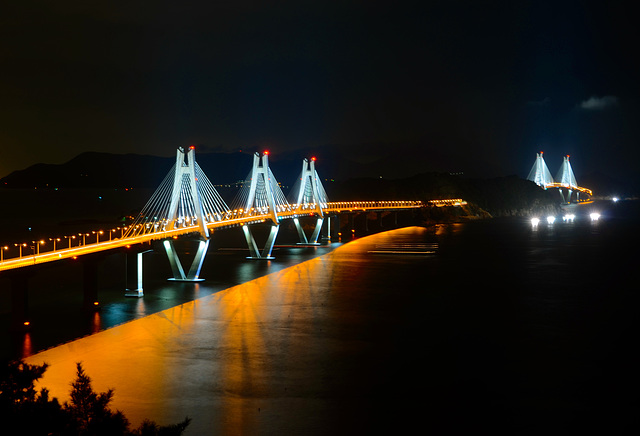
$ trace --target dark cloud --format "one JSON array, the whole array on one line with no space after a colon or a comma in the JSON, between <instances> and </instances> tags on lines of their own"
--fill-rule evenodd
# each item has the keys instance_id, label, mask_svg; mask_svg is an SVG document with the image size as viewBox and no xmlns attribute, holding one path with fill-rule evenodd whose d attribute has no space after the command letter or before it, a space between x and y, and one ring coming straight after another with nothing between
<instances>
[{"instance_id":1,"label":"dark cloud","mask_svg":"<svg viewBox=\"0 0 640 436\"><path fill-rule=\"evenodd\" d=\"M611 108L617 106L618 102L618 98L616 96L612 96L608 95L608 96L599 97L593 96L588 99L583 101L579 104L579 108L584 110L593 111L603 110Z\"/></svg>"}]
</instances>

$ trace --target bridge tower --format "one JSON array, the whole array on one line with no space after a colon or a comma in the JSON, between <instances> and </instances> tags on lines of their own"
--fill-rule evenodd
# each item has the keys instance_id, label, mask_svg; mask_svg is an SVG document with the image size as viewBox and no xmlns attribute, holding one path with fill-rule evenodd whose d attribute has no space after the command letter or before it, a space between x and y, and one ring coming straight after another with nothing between
<instances>
[{"instance_id":1,"label":"bridge tower","mask_svg":"<svg viewBox=\"0 0 640 436\"><path fill-rule=\"evenodd\" d=\"M195 147L190 147L186 153L181 146L177 151L173 187L170 204L167 216L167 220L172 229L186 225L188 221L195 220L198 226L199 238L197 251L187 274L185 273L177 253L172 239L165 239L163 243L174 277L170 280L183 281L201 281L199 274L209 245L210 237L206 224L196 172Z\"/></svg>"},{"instance_id":2,"label":"bridge tower","mask_svg":"<svg viewBox=\"0 0 640 436\"><path fill-rule=\"evenodd\" d=\"M210 236L207 223L222 220L228 212L228 207L213 186L197 163L195 157L195 146L185 151L181 146L177 151L175 164L123 237L133 237L168 231L181 228L192 228L197 237L198 245L195 256L186 274L175 248L173 239L164 237L163 244L174 276L169 280L184 281L202 281L199 276L209 244ZM127 296L142 296L141 272L142 266L141 253L136 253L137 259L131 259L130 275L137 278L137 289L127 289Z\"/></svg>"},{"instance_id":3,"label":"bridge tower","mask_svg":"<svg viewBox=\"0 0 640 436\"><path fill-rule=\"evenodd\" d=\"M548 168L544 160L542 150L540 153L536 153L536 159L527 179L535 183L545 189L546 189L549 184L555 183Z\"/></svg>"},{"instance_id":4,"label":"bridge tower","mask_svg":"<svg viewBox=\"0 0 640 436\"><path fill-rule=\"evenodd\" d=\"M569 155L567 155L563 158L563 162L559 171L556 177L556 183L567 189L567 195L565 199L565 197L562 188L558 189L563 199L566 203L570 203L572 191L572 188L577 188L578 186L576 179L569 161ZM579 200L579 191L576 191L578 198Z\"/></svg>"},{"instance_id":5,"label":"bridge tower","mask_svg":"<svg viewBox=\"0 0 640 436\"><path fill-rule=\"evenodd\" d=\"M294 222L300 238L300 244L305 245L318 245L317 241L324 221L324 210L327 206L327 196L324 188L315 168L315 164L316 158L312 156L311 160L303 159L301 175L291 191L290 198L293 202L292 206L300 214L315 214L317 218L315 227L310 237L307 237L301 225L298 217L294 218Z\"/></svg>"},{"instance_id":6,"label":"bridge tower","mask_svg":"<svg viewBox=\"0 0 640 436\"><path fill-rule=\"evenodd\" d=\"M251 227L247 223L241 226L250 251L249 259L274 259L271 255L275 240L279 230L279 221L278 212L290 211L291 207L283 194L282 190L269 167L268 158L268 152L264 152L262 156L254 152L252 169L246 179L243 187L234 201L232 208L241 216L250 216L260 214L266 214L270 217L271 223L270 233L262 250L258 249Z\"/></svg>"}]
</instances>

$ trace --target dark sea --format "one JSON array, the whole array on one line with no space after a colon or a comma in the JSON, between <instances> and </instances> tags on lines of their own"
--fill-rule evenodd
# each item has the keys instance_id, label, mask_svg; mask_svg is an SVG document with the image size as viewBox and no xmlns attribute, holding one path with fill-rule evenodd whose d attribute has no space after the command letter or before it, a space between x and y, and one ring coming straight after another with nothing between
<instances>
[{"instance_id":1,"label":"dark sea","mask_svg":"<svg viewBox=\"0 0 640 436\"><path fill-rule=\"evenodd\" d=\"M392 434L578 434L585 431L613 434L635 433L639 422L640 360L636 351L640 331L638 271L640 264L640 209L637 201L596 202L567 209L576 219L566 223L559 214L552 225L543 218L535 228L528 218L505 218L423 227L405 227L315 248L278 247L273 261L249 262L245 253L227 240L214 243L201 275L208 280L197 284L167 282L169 264L160 252L149 254L144 299L125 299L116 273L119 258L107 259L102 273L101 310L89 315L77 315L81 293L67 280L82 271L74 265L33 278L33 330L25 336L5 338L5 349L31 363L50 363L41 384L64 401L77 361L82 361L97 389L115 388L114 404L136 425L145 417L166 424L192 417L187 435L306 435L387 433ZM596 210L601 216L595 222L588 215Z\"/></svg>"}]
</instances>

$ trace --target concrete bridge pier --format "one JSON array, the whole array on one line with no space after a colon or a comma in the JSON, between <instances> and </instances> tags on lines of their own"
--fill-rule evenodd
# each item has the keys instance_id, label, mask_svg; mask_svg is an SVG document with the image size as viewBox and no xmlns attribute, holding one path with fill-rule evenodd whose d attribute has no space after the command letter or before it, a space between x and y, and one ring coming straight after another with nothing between
<instances>
[{"instance_id":1,"label":"concrete bridge pier","mask_svg":"<svg viewBox=\"0 0 640 436\"><path fill-rule=\"evenodd\" d=\"M316 217L316 221L314 229L310 237L308 239L301 224L300 223L299 218L294 218L294 223L298 233L300 241L297 245L313 245L311 246L319 245L318 240L322 227L324 219L323 217Z\"/></svg>"},{"instance_id":2,"label":"concrete bridge pier","mask_svg":"<svg viewBox=\"0 0 640 436\"><path fill-rule=\"evenodd\" d=\"M11 309L11 322L10 329L17 332L26 330L29 325L28 283L28 279L32 276L27 272L15 272L10 275Z\"/></svg>"},{"instance_id":3,"label":"concrete bridge pier","mask_svg":"<svg viewBox=\"0 0 640 436\"><path fill-rule=\"evenodd\" d=\"M204 281L199 276L210 241L209 238L203 238L198 240L198 246L193 261L186 275L182 264L178 256L172 239L167 239L163 241L163 245L170 263L173 275L173 277L168 280L189 282Z\"/></svg>"},{"instance_id":4,"label":"concrete bridge pier","mask_svg":"<svg viewBox=\"0 0 640 436\"><path fill-rule=\"evenodd\" d=\"M88 254L82 261L83 277L83 304L82 306L83 310L88 311L96 310L99 306L98 293L98 269L99 259Z\"/></svg>"},{"instance_id":5,"label":"concrete bridge pier","mask_svg":"<svg viewBox=\"0 0 640 436\"><path fill-rule=\"evenodd\" d=\"M351 234L354 234L355 232L355 214L353 213L349 213L348 216L348 228Z\"/></svg>"},{"instance_id":6,"label":"concrete bridge pier","mask_svg":"<svg viewBox=\"0 0 640 436\"><path fill-rule=\"evenodd\" d=\"M125 296L130 297L143 297L143 263L142 252L127 252L125 256Z\"/></svg>"},{"instance_id":7,"label":"concrete bridge pier","mask_svg":"<svg viewBox=\"0 0 640 436\"><path fill-rule=\"evenodd\" d=\"M323 226L323 231L321 231L321 241L325 242L329 242L332 240L333 232L337 232L333 229L336 228L336 221L338 220L338 216L334 215L326 215L324 221L327 224ZM337 227L339 230L339 222Z\"/></svg>"},{"instance_id":8,"label":"concrete bridge pier","mask_svg":"<svg viewBox=\"0 0 640 436\"><path fill-rule=\"evenodd\" d=\"M342 234L341 225L341 215L339 212L332 216L331 215L332 224L331 228L329 231L329 236L339 242Z\"/></svg>"},{"instance_id":9,"label":"concrete bridge pier","mask_svg":"<svg viewBox=\"0 0 640 436\"><path fill-rule=\"evenodd\" d=\"M152 251L148 249L146 250L134 250L126 252L125 263L125 297L143 297L143 254Z\"/></svg>"},{"instance_id":10,"label":"concrete bridge pier","mask_svg":"<svg viewBox=\"0 0 640 436\"><path fill-rule=\"evenodd\" d=\"M572 190L571 189L567 189L567 190L566 198L562 188L560 188L559 191L562 198L563 203L569 204L571 201Z\"/></svg>"},{"instance_id":11,"label":"concrete bridge pier","mask_svg":"<svg viewBox=\"0 0 640 436\"><path fill-rule=\"evenodd\" d=\"M242 225L242 229L246 239L250 254L246 259L264 260L262 259L270 260L275 258L271 254L279 229L279 224L275 223L271 225L271 228L267 240L261 252L260 250L259 250L252 232L249 225Z\"/></svg>"}]
</instances>

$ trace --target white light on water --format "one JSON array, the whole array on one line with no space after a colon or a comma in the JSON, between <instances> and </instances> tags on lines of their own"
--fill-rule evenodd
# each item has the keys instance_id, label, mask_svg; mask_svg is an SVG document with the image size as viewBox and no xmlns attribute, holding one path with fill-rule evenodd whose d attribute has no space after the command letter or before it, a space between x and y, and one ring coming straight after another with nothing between
<instances>
[{"instance_id":1,"label":"white light on water","mask_svg":"<svg viewBox=\"0 0 640 436\"><path fill-rule=\"evenodd\" d=\"M535 217L531 219L531 224L533 227L537 227L539 223L540 219Z\"/></svg>"},{"instance_id":2,"label":"white light on water","mask_svg":"<svg viewBox=\"0 0 640 436\"><path fill-rule=\"evenodd\" d=\"M590 217L592 221L596 221L600 218L600 214L596 212L590 214Z\"/></svg>"},{"instance_id":3,"label":"white light on water","mask_svg":"<svg viewBox=\"0 0 640 436\"><path fill-rule=\"evenodd\" d=\"M553 216L548 216L547 219L547 223L549 224L553 224L555 220L555 217Z\"/></svg>"},{"instance_id":4,"label":"white light on water","mask_svg":"<svg viewBox=\"0 0 640 436\"><path fill-rule=\"evenodd\" d=\"M563 216L563 221L568 222L573 222L575 218L575 215L573 214L567 214Z\"/></svg>"}]
</instances>

